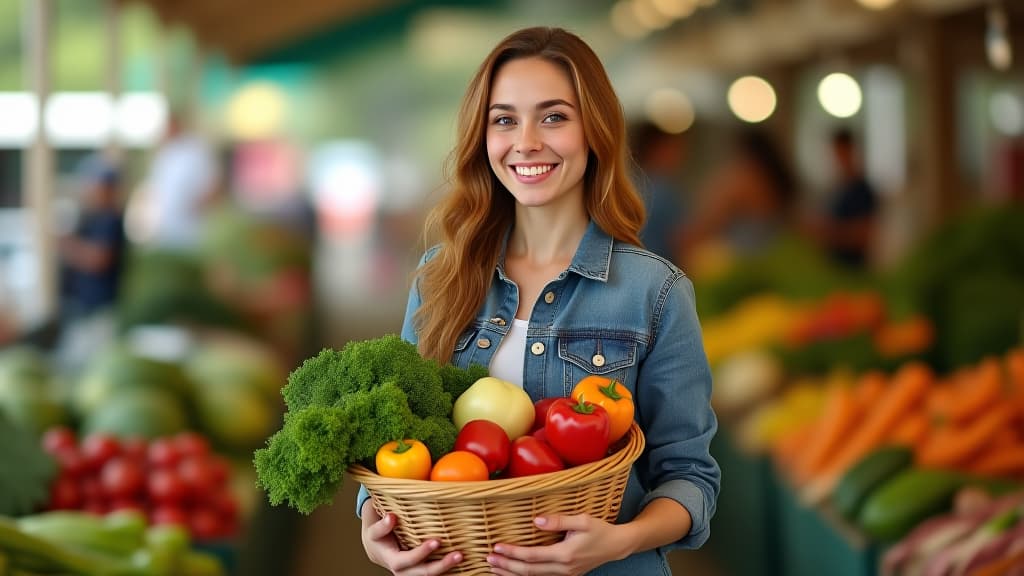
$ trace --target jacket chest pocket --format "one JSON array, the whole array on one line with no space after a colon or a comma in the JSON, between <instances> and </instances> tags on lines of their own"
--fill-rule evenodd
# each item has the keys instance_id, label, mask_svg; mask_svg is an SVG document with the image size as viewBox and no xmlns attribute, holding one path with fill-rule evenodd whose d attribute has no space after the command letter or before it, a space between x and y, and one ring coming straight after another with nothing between
<instances>
[{"instance_id":1,"label":"jacket chest pocket","mask_svg":"<svg viewBox=\"0 0 1024 576\"><path fill-rule=\"evenodd\" d=\"M568 395L576 383L583 378L590 375L604 376L618 380L632 391L635 378L635 369L639 347L637 340L626 337L558 337L558 354L564 365L564 376L563 380L564 394Z\"/></svg>"}]
</instances>

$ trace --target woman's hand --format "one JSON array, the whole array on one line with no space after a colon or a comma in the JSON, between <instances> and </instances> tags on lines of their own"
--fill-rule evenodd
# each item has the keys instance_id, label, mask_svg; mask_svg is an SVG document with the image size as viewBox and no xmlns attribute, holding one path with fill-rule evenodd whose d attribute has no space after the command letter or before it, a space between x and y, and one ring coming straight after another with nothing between
<instances>
[{"instance_id":1,"label":"woman's hand","mask_svg":"<svg viewBox=\"0 0 1024 576\"><path fill-rule=\"evenodd\" d=\"M557 532L567 532L562 542L547 546L526 547L498 544L487 559L495 574L502 576L581 575L607 562L627 557L632 552L626 539L621 537L620 527L582 514L583 515L537 517L534 525L543 530Z\"/></svg>"},{"instance_id":2,"label":"woman's hand","mask_svg":"<svg viewBox=\"0 0 1024 576\"><path fill-rule=\"evenodd\" d=\"M394 515L388 514L382 519L377 513L368 499L362 509L362 542L367 555L372 562L389 570L395 575L410 576L433 576L445 573L463 559L460 552L449 553L440 560L426 563L427 557L440 545L437 540L430 539L415 548L406 551L402 551L393 532L397 520Z\"/></svg>"}]
</instances>

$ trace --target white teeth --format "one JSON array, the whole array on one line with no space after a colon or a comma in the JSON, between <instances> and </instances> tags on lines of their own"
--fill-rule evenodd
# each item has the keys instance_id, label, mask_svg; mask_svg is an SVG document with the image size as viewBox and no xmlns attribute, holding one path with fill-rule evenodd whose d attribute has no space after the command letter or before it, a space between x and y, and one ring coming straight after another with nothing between
<instances>
[{"instance_id":1,"label":"white teeth","mask_svg":"<svg viewBox=\"0 0 1024 576\"><path fill-rule=\"evenodd\" d=\"M523 176L537 176L546 173L552 169L554 165L544 165L542 166L516 166L514 167L517 174Z\"/></svg>"}]
</instances>

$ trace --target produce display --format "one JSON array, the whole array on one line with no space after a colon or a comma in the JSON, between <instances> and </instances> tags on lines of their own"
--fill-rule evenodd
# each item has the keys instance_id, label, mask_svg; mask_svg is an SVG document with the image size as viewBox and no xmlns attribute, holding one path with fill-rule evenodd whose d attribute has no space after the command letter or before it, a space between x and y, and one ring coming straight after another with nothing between
<instances>
[{"instance_id":1,"label":"produce display","mask_svg":"<svg viewBox=\"0 0 1024 576\"><path fill-rule=\"evenodd\" d=\"M123 511L101 518L87 513L59 511L42 513L15 519L0 516L0 569L3 573L24 576L48 574L71 574L83 576L223 576L226 572L214 556L192 549L188 533L179 526L147 526L145 516L133 511Z\"/></svg>"},{"instance_id":2,"label":"produce display","mask_svg":"<svg viewBox=\"0 0 1024 576\"><path fill-rule=\"evenodd\" d=\"M138 511L153 525L175 524L185 527L194 541L214 541L235 536L239 529L239 505L229 486L230 467L226 460L211 452L208 441L200 435L188 432L149 441L140 438L123 439L104 433L89 434L79 441L69 428L58 427L46 431L41 440L43 449L59 462L59 472L51 484L46 508L50 510L79 510L98 515L124 510Z\"/></svg>"}]
</instances>

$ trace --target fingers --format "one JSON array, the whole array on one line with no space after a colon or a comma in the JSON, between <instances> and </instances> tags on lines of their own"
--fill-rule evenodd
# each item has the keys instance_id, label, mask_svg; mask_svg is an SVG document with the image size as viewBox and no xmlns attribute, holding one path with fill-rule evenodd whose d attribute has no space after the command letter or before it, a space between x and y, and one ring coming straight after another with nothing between
<instances>
[{"instance_id":1,"label":"fingers","mask_svg":"<svg viewBox=\"0 0 1024 576\"><path fill-rule=\"evenodd\" d=\"M578 515L559 515L541 516L534 519L534 524L541 530L557 532L580 531L587 529L591 520L591 516L584 514Z\"/></svg>"},{"instance_id":2,"label":"fingers","mask_svg":"<svg viewBox=\"0 0 1024 576\"><path fill-rule=\"evenodd\" d=\"M440 545L439 541L430 539L410 550L402 551L398 546L393 533L396 520L395 515L388 514L366 528L366 534L371 543L366 545L368 554L372 560L390 570L395 574L407 574L413 576L433 576L446 573L462 560L462 554L458 552L450 552L439 560L427 563L427 559Z\"/></svg>"},{"instance_id":3,"label":"fingers","mask_svg":"<svg viewBox=\"0 0 1024 576\"><path fill-rule=\"evenodd\" d=\"M373 540L378 540L386 536L392 532L396 520L392 514L386 514L383 518L367 526L366 531L367 536Z\"/></svg>"}]
</instances>

